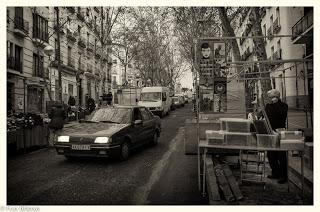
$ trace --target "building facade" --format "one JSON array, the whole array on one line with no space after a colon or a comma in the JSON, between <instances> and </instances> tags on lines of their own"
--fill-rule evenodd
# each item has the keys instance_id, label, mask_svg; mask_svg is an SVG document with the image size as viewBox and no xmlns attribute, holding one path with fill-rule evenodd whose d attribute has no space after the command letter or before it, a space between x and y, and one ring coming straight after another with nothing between
<instances>
[{"instance_id":1,"label":"building facade","mask_svg":"<svg viewBox=\"0 0 320 212\"><path fill-rule=\"evenodd\" d=\"M97 31L102 18L106 18L100 14L101 8L94 7L9 7L7 9L7 98L8 106L12 107L17 112L27 112L42 113L46 112L46 106L48 101L59 101L59 88L62 92L62 102L67 103L70 96L74 96L78 105L85 105L85 98L86 93L97 101L101 95L111 89L111 66L112 62L109 56L110 48L102 49ZM49 56L44 53L45 46L52 46L55 50L53 54ZM59 81L59 72L58 67L60 67L61 79L61 87ZM59 22L56 20L59 16Z\"/></svg>"},{"instance_id":2,"label":"building facade","mask_svg":"<svg viewBox=\"0 0 320 212\"><path fill-rule=\"evenodd\" d=\"M280 91L282 99L288 104L290 108L301 109L312 104L313 100L313 61L306 62L300 59L313 59L313 7L260 7L261 23L261 27L263 35L267 36L264 40L265 47L267 56L267 60L293 60L293 62L285 62L277 64L271 64L270 68L271 86ZM245 12L240 15L237 20L239 26L236 31L236 36L252 36L252 24L249 18L252 9L247 8ZM243 61L248 61L257 60L254 43L252 39L246 38L238 40L241 56ZM259 80L255 79L250 80L250 76L254 76L247 73L258 71L258 67L254 65L244 67L245 76L249 79L246 86L250 87L251 95L253 99L256 94L261 94L261 86ZM312 36L302 36L307 34Z\"/></svg>"}]
</instances>

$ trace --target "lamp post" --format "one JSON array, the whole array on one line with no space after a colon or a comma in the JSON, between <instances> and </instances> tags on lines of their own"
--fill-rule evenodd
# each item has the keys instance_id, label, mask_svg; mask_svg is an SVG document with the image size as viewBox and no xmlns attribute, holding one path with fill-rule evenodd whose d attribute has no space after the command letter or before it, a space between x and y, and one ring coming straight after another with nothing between
<instances>
[{"instance_id":1,"label":"lamp post","mask_svg":"<svg viewBox=\"0 0 320 212\"><path fill-rule=\"evenodd\" d=\"M49 73L50 86L50 90L48 93L49 97L50 97L50 100L52 100L51 95L51 93L50 94L49 92L51 92L51 67L53 61L51 61L51 57L54 53L55 51L53 47L49 45L44 48L44 52L49 58L48 73L49 71L48 75Z\"/></svg>"}]
</instances>

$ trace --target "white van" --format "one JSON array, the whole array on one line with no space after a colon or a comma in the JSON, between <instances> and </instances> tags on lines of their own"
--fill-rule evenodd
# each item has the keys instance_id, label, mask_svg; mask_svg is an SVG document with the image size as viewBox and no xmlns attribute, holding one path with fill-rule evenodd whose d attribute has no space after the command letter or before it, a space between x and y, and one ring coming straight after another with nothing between
<instances>
[{"instance_id":1,"label":"white van","mask_svg":"<svg viewBox=\"0 0 320 212\"><path fill-rule=\"evenodd\" d=\"M162 117L169 114L172 101L170 96L169 95L169 88L165 87L143 87L141 91L140 98L138 105L147 107L151 112Z\"/></svg>"}]
</instances>

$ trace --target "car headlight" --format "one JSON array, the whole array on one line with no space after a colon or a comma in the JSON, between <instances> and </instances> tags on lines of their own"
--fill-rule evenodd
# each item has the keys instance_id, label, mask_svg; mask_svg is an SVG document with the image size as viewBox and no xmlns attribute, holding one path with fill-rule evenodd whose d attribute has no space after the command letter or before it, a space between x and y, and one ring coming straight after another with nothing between
<instances>
[{"instance_id":1,"label":"car headlight","mask_svg":"<svg viewBox=\"0 0 320 212\"><path fill-rule=\"evenodd\" d=\"M58 136L58 142L69 142L69 136Z\"/></svg>"},{"instance_id":2,"label":"car headlight","mask_svg":"<svg viewBox=\"0 0 320 212\"><path fill-rule=\"evenodd\" d=\"M103 144L110 143L111 142L111 138L107 137L97 137L94 142L94 143L98 143Z\"/></svg>"}]
</instances>

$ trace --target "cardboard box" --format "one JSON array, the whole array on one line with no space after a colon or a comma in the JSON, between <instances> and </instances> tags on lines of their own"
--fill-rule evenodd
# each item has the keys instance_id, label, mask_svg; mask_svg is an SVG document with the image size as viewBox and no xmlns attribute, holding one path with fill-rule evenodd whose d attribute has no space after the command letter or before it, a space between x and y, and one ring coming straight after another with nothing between
<instances>
[{"instance_id":1,"label":"cardboard box","mask_svg":"<svg viewBox=\"0 0 320 212\"><path fill-rule=\"evenodd\" d=\"M235 118L220 118L221 128L219 129L229 132L234 132L249 133L250 131L250 126L252 123L252 121L247 119Z\"/></svg>"}]
</instances>

